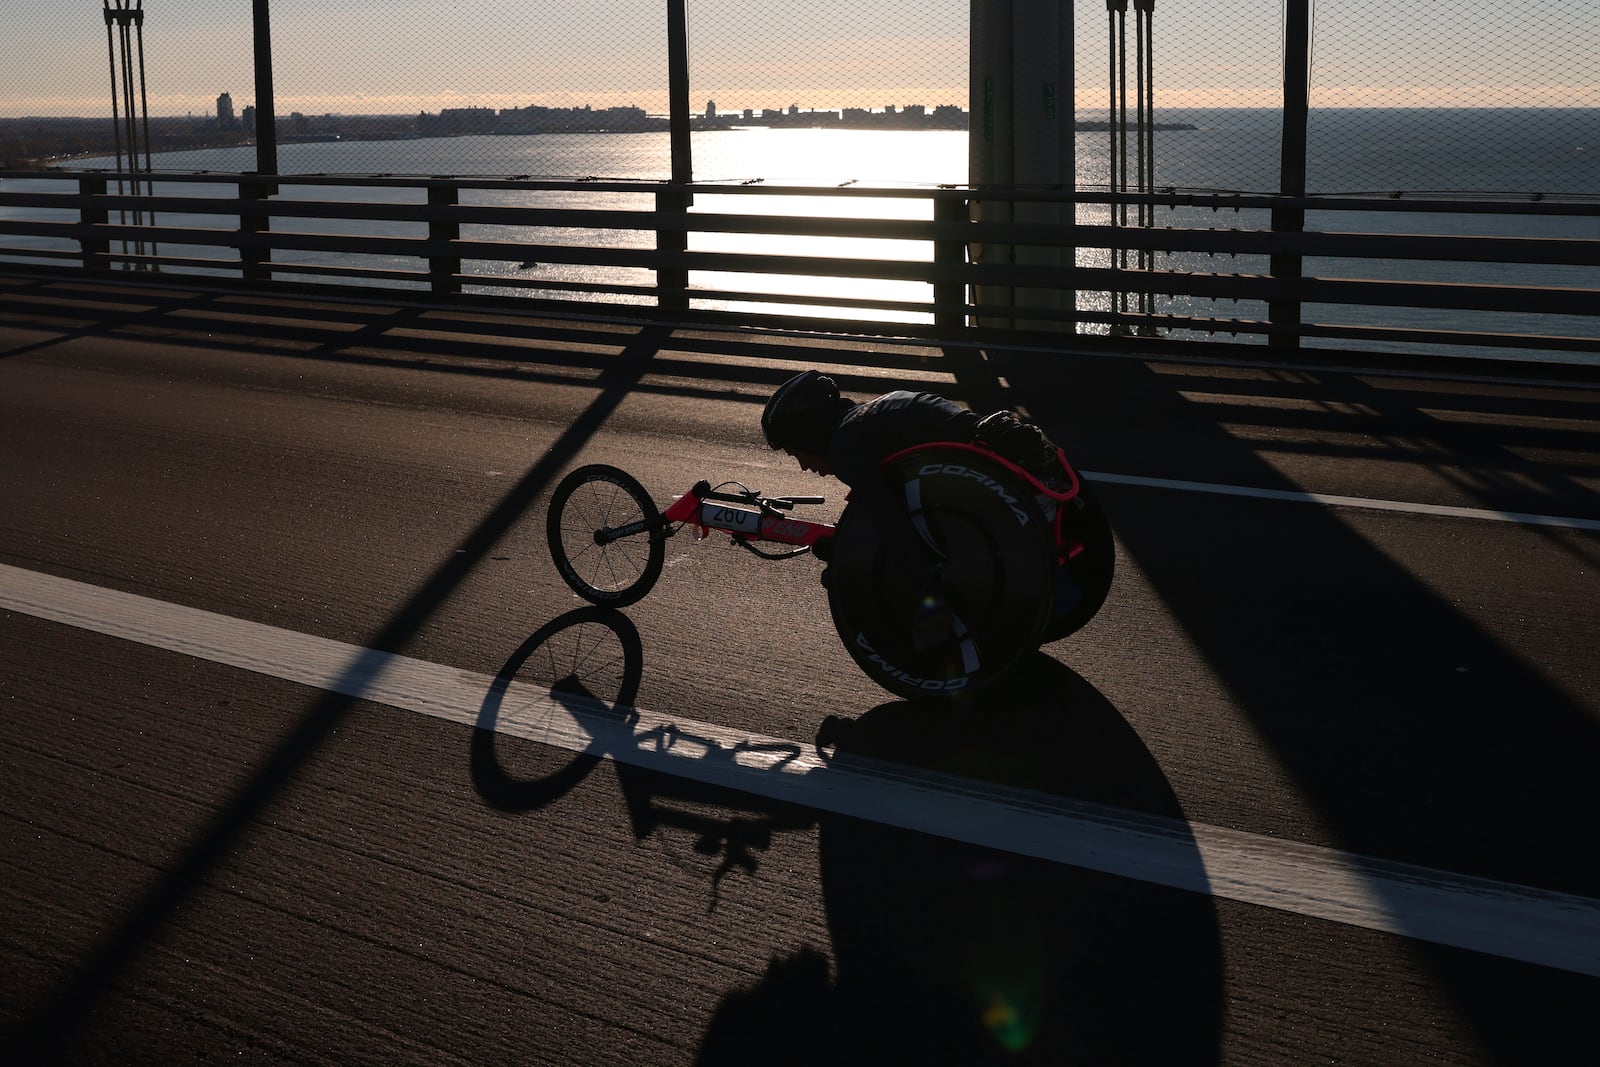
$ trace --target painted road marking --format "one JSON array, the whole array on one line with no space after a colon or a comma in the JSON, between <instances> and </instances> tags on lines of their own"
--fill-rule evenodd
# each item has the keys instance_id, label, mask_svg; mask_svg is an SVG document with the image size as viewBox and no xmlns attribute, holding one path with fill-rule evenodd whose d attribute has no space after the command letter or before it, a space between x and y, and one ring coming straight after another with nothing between
<instances>
[{"instance_id":1,"label":"painted road marking","mask_svg":"<svg viewBox=\"0 0 1600 1067\"><path fill-rule=\"evenodd\" d=\"M1081 471L1086 481L1282 501L1446 517L1475 519L1526 525L1600 531L1600 520L1390 500L1296 491L1263 489L1217 483L1208 483L1101 472Z\"/></svg>"},{"instance_id":2,"label":"painted road marking","mask_svg":"<svg viewBox=\"0 0 1600 1067\"><path fill-rule=\"evenodd\" d=\"M464 725L476 725L488 699L497 699L496 731L573 752L587 753L777 800L1170 887L1593 976L1600 976L1600 900L1395 863L1218 827L1169 819L860 758L822 759L811 746L637 708L628 722L607 707L527 685L501 685L492 677L0 564L0 608Z\"/></svg>"}]
</instances>

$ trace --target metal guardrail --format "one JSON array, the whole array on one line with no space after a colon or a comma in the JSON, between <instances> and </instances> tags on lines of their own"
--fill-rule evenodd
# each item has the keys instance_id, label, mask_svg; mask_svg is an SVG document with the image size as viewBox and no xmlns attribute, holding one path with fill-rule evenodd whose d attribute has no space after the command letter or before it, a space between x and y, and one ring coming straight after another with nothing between
<instances>
[{"instance_id":1,"label":"metal guardrail","mask_svg":"<svg viewBox=\"0 0 1600 1067\"><path fill-rule=\"evenodd\" d=\"M1600 357L1600 237L1526 235L1559 219L1568 233L1600 234L1600 199L1471 200L1418 197L1282 197L1170 191L1153 195L976 188L846 188L436 177L156 173L133 174L51 170L0 173L0 262L101 273L119 269L219 275L257 283L362 285L515 299L544 308L615 301L676 316L940 337L1086 331L1139 336L1252 337L1282 346L1317 340L1340 345L1508 350ZM795 238L893 242L906 258L713 248L718 241L754 237L769 245ZM1425 233L1270 228L1284 215L1328 222L1400 214L1450 224ZM919 283L926 298L787 291L772 278ZM816 213L762 212L760 198L778 196L814 200ZM1173 226L1125 225L1120 216L1140 206L1169 213ZM863 200L894 201L917 218L863 217ZM588 269L585 278L525 276L506 265ZM1574 285L1519 280L1515 266L1569 274ZM1413 323L1400 309L1438 317L1470 313L1474 325ZM1440 265L1484 264L1478 279L1450 280ZM1448 232L1486 219L1511 232L1499 236ZM750 276L767 279L769 292L737 285ZM628 205L571 206L574 196ZM1128 268L1128 253L1144 250L1140 263L1166 266ZM1217 301L1245 309L1230 316L1210 310ZM1238 271L1203 269L1220 256ZM1225 211L1232 226L1200 225ZM748 211L704 209L718 205L752 205ZM1357 322L1333 310L1360 309ZM908 321L862 321L874 314Z\"/></svg>"}]
</instances>

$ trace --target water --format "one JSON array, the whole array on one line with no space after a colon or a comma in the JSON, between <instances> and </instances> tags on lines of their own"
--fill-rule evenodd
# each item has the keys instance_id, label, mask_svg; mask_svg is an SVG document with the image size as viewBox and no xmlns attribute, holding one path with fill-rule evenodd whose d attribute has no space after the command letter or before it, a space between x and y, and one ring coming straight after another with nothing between
<instances>
[{"instance_id":1,"label":"water","mask_svg":"<svg viewBox=\"0 0 1600 1067\"><path fill-rule=\"evenodd\" d=\"M1455 111L1329 111L1313 113L1307 166L1312 193L1439 193L1600 197L1600 110L1506 110ZM964 183L968 175L965 132L761 128L696 132L691 140L697 181L775 185L917 187ZM668 134L484 136L377 142L327 142L279 145L279 170L297 174L376 173L662 180L670 175ZM1160 122L1191 124L1195 129L1158 131L1155 140L1155 187L1272 192L1277 181L1280 118L1275 110L1163 111ZM1358 232L1561 237L1600 241L1600 220L1593 217L1433 216L1385 211L1308 217L1308 228ZM1379 277L1600 289L1600 268L1538 266L1508 271L1500 264L1307 261L1307 273L1335 277ZM1600 351L1600 324L1587 317L1520 316L1315 305L1305 308L1305 321L1536 332L1594 338ZM700 195L695 211L925 218L929 205L912 200ZM696 250L926 260L932 252L924 243L698 234ZM690 283L750 292L928 301L929 286L904 282L696 274ZM548 283L602 284L642 290L596 295L597 300L645 302L654 276L642 269L550 264L532 266L484 261L466 268L520 280L530 293L580 294L539 287ZM234 172L255 168L253 147L164 153L153 160L156 170ZM1110 133L1084 131L1077 136L1077 181L1081 188L1105 188L1110 171ZM1160 209L1154 226L1267 228L1264 213ZM582 192L539 196L541 206L650 210L651 192ZM540 232L540 243L645 248L654 241L650 232L568 230ZM278 230L420 237L423 224L280 221ZM308 199L421 201L414 190L352 190L330 187L285 187L284 195ZM1264 317L1262 308L1181 298L1159 298L1156 311L1178 315ZM1265 273L1266 263L1163 254L1157 267L1199 272ZM308 252L295 255L300 262L387 269L411 265L382 258ZM462 228L465 239L526 241L527 231L481 225ZM465 191L465 203L529 203L526 191ZM1109 308L1110 294L1082 293L1079 305L1089 311ZM159 192L198 193L196 186L157 182ZM1104 251L1082 250L1084 265L1107 265ZM1080 221L1106 222L1106 209L1085 207ZM222 221L162 217L164 222L223 226ZM110 168L112 160L78 160L73 166ZM884 319L927 319L919 313L885 312ZM205 192L231 198L233 186L219 183ZM722 306L767 310L759 304L739 302ZM40 212L0 207L11 217ZM193 249L195 255L227 254L225 250Z\"/></svg>"}]
</instances>

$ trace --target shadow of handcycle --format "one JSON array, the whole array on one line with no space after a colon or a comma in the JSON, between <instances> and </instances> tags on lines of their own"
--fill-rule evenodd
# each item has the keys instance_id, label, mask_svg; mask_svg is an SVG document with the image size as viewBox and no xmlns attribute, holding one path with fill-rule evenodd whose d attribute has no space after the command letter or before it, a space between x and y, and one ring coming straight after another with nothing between
<instances>
[{"instance_id":1,"label":"shadow of handcycle","mask_svg":"<svg viewBox=\"0 0 1600 1067\"><path fill-rule=\"evenodd\" d=\"M760 855L785 831L816 833L830 945L800 945L773 958L766 977L750 989L730 990L704 1037L700 1063L742 1063L769 1056L772 1032L814 1034L782 1062L1068 1062L1077 1054L1097 1062L1215 1062L1221 1023L1221 954L1214 903L1205 895L1170 889L1017 852L918 817L945 781L1031 803L1113 807L1181 821L1183 814L1156 761L1116 709L1080 675L1040 653L979 706L893 701L854 717L825 716L814 747L667 719L634 707L644 666L639 634L624 614L594 606L562 615L531 636L506 661L484 701L472 742L472 781L486 801L501 811L528 811L553 803L604 760L613 761L636 841L665 830L688 831L695 854L715 858L708 911L715 911L730 873L757 874ZM1179 848L1166 860L1201 870L1198 852ZM855 807L839 808L834 798L854 791ZM1146 1026L1151 1009L1174 1025ZM519 736L542 746L502 744Z\"/></svg>"},{"instance_id":2,"label":"shadow of handcycle","mask_svg":"<svg viewBox=\"0 0 1600 1067\"><path fill-rule=\"evenodd\" d=\"M521 644L497 673L483 702L471 742L470 763L472 783L486 802L499 811L518 813L545 807L570 791L603 761L613 761L635 839L641 842L663 827L693 833L693 852L721 860L712 875L712 909L718 903L723 880L732 870L755 873L758 853L770 847L774 833L813 825L813 814L748 792L730 792L725 784L753 771L779 773L807 756L802 745L726 734L644 714L634 706L642 674L642 643L632 621L614 608L588 607L566 613L542 627ZM507 737L540 742L541 751L503 746ZM681 769L692 761L693 777L682 776ZM571 754L570 759L548 753L551 747Z\"/></svg>"}]
</instances>

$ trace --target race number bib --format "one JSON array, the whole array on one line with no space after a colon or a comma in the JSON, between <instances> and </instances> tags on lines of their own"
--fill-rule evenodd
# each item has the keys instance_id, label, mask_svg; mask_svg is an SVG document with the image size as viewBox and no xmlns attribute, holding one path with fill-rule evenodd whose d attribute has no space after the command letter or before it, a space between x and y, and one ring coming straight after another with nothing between
<instances>
[{"instance_id":1,"label":"race number bib","mask_svg":"<svg viewBox=\"0 0 1600 1067\"><path fill-rule=\"evenodd\" d=\"M703 503L701 509L701 521L705 526L740 534L757 535L760 529L761 514L758 510L717 503Z\"/></svg>"}]
</instances>

